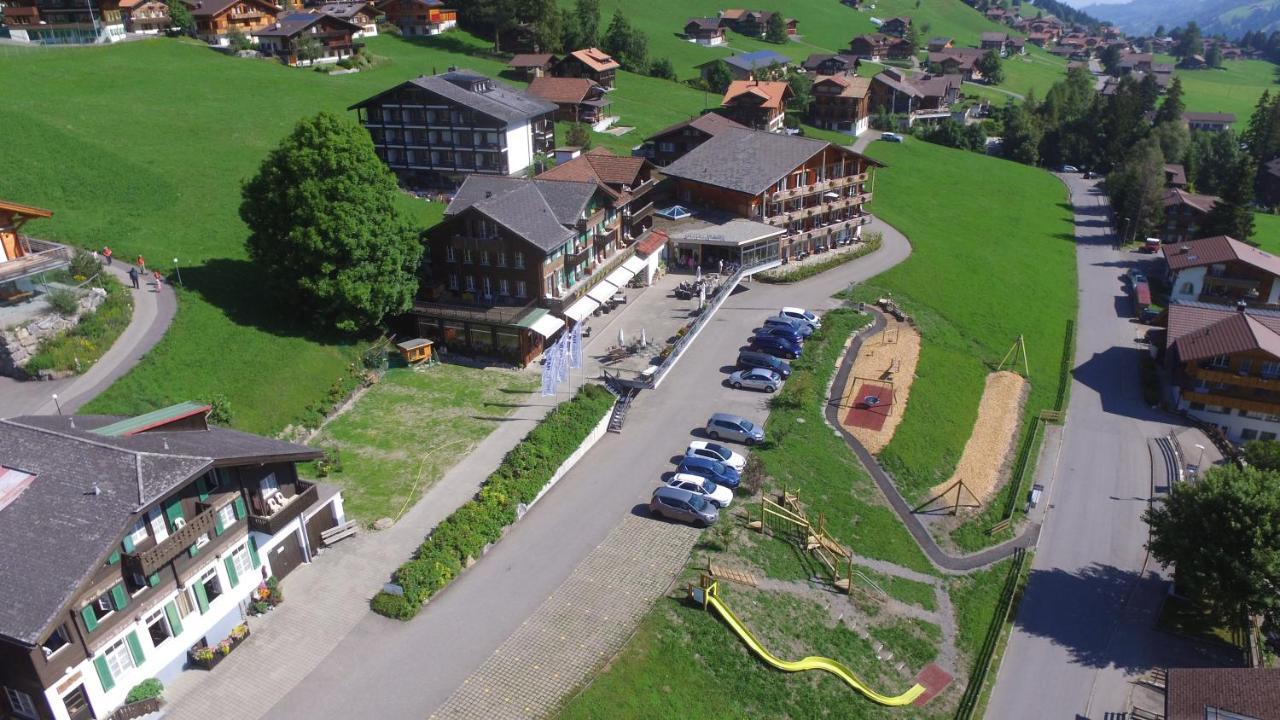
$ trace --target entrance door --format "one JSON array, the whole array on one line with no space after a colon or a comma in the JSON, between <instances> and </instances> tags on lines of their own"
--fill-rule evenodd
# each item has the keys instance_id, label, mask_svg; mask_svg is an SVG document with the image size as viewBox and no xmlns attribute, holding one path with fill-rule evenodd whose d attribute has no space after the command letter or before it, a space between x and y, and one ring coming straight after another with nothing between
<instances>
[{"instance_id":1,"label":"entrance door","mask_svg":"<svg viewBox=\"0 0 1280 720\"><path fill-rule=\"evenodd\" d=\"M313 555L321 549L322 545L321 533L335 526L332 508L331 504L316 512L305 524L308 541Z\"/></svg>"},{"instance_id":2,"label":"entrance door","mask_svg":"<svg viewBox=\"0 0 1280 720\"><path fill-rule=\"evenodd\" d=\"M63 698L65 707L71 720L93 720L95 717L87 699L87 696L83 685L79 685Z\"/></svg>"},{"instance_id":3,"label":"entrance door","mask_svg":"<svg viewBox=\"0 0 1280 720\"><path fill-rule=\"evenodd\" d=\"M270 553L270 561L273 574L279 579L282 579L291 572L303 562L303 553L296 534L291 533L289 537L282 540Z\"/></svg>"}]
</instances>

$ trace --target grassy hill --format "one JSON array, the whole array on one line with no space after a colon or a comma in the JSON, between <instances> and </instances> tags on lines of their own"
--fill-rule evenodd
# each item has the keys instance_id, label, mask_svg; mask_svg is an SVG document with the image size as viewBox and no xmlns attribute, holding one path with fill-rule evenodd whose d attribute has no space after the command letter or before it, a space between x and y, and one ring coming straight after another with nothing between
<instances>
[{"instance_id":1,"label":"grassy hill","mask_svg":"<svg viewBox=\"0 0 1280 720\"><path fill-rule=\"evenodd\" d=\"M1180 78L1184 89L1184 101L1189 111L1234 113L1238 119L1235 128L1238 133L1245 128L1259 97L1267 90L1275 90L1277 66L1269 62L1260 60L1224 61L1222 69L1189 70L1175 69L1176 76ZM1176 58L1161 55L1160 62L1174 62Z\"/></svg>"}]
</instances>

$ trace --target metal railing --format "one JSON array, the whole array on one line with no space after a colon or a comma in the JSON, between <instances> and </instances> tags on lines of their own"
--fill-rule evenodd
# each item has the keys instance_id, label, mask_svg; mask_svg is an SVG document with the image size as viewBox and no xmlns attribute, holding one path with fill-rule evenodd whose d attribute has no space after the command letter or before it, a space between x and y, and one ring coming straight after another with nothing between
<instances>
[{"instance_id":1,"label":"metal railing","mask_svg":"<svg viewBox=\"0 0 1280 720\"><path fill-rule=\"evenodd\" d=\"M66 265L71 261L73 252L70 247L25 236L19 236L19 244L28 250L27 254L0 264L0 282L16 280L30 275L55 269Z\"/></svg>"},{"instance_id":2,"label":"metal railing","mask_svg":"<svg viewBox=\"0 0 1280 720\"><path fill-rule=\"evenodd\" d=\"M472 307L430 301L414 300L413 313L440 319L501 324L514 324L535 307L535 303L531 301L520 307L498 306L483 306L479 305Z\"/></svg>"}]
</instances>

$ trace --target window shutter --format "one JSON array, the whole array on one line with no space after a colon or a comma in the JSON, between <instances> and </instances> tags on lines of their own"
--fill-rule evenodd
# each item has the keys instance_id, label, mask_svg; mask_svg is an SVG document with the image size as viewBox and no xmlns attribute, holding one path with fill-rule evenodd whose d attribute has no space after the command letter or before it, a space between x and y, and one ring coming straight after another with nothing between
<instances>
[{"instance_id":1,"label":"window shutter","mask_svg":"<svg viewBox=\"0 0 1280 720\"><path fill-rule=\"evenodd\" d=\"M214 516L214 530L216 536L220 536L225 530L221 516L219 512L215 511Z\"/></svg>"},{"instance_id":2,"label":"window shutter","mask_svg":"<svg viewBox=\"0 0 1280 720\"><path fill-rule=\"evenodd\" d=\"M100 656L94 659L93 663L97 671L104 692L110 691L115 685L105 658L106 657Z\"/></svg>"},{"instance_id":3,"label":"window shutter","mask_svg":"<svg viewBox=\"0 0 1280 720\"><path fill-rule=\"evenodd\" d=\"M124 553L132 553L135 547L131 535L126 535L122 542L122 548Z\"/></svg>"},{"instance_id":4,"label":"window shutter","mask_svg":"<svg viewBox=\"0 0 1280 720\"><path fill-rule=\"evenodd\" d=\"M133 660L136 667L142 666L145 661L145 657L135 630L128 633L126 640Z\"/></svg>"},{"instance_id":5,"label":"window shutter","mask_svg":"<svg viewBox=\"0 0 1280 720\"><path fill-rule=\"evenodd\" d=\"M96 630L98 624L91 602L91 604L81 609L80 613L86 629L90 633Z\"/></svg>"},{"instance_id":6,"label":"window shutter","mask_svg":"<svg viewBox=\"0 0 1280 720\"><path fill-rule=\"evenodd\" d=\"M193 543L188 549L189 557L194 557L198 554L199 548L197 544Z\"/></svg>"},{"instance_id":7,"label":"window shutter","mask_svg":"<svg viewBox=\"0 0 1280 720\"><path fill-rule=\"evenodd\" d=\"M194 587L198 606L202 615L209 611L209 602L203 583L197 583Z\"/></svg>"},{"instance_id":8,"label":"window shutter","mask_svg":"<svg viewBox=\"0 0 1280 720\"><path fill-rule=\"evenodd\" d=\"M108 557L107 562L108 565L113 565L117 564L120 560L120 551L113 551L113 553Z\"/></svg>"},{"instance_id":9,"label":"window shutter","mask_svg":"<svg viewBox=\"0 0 1280 720\"><path fill-rule=\"evenodd\" d=\"M114 606L116 610L123 610L127 605L129 601L129 597L122 583L112 587L110 591Z\"/></svg>"},{"instance_id":10,"label":"window shutter","mask_svg":"<svg viewBox=\"0 0 1280 720\"><path fill-rule=\"evenodd\" d=\"M237 520L245 518L246 513L246 508L243 496L238 495L234 501L234 510Z\"/></svg>"},{"instance_id":11,"label":"window shutter","mask_svg":"<svg viewBox=\"0 0 1280 720\"><path fill-rule=\"evenodd\" d=\"M172 498L164 505L164 513L169 522L170 531L174 532L178 529L177 522L183 518L180 498Z\"/></svg>"},{"instance_id":12,"label":"window shutter","mask_svg":"<svg viewBox=\"0 0 1280 720\"><path fill-rule=\"evenodd\" d=\"M209 496L209 486L206 477L202 476L196 480L196 487L199 500L203 502L207 500Z\"/></svg>"},{"instance_id":13,"label":"window shutter","mask_svg":"<svg viewBox=\"0 0 1280 720\"><path fill-rule=\"evenodd\" d=\"M251 535L248 539L247 546L253 567L260 567L261 561L258 552L256 540Z\"/></svg>"},{"instance_id":14,"label":"window shutter","mask_svg":"<svg viewBox=\"0 0 1280 720\"><path fill-rule=\"evenodd\" d=\"M160 573L157 571L148 577L148 584L153 587L159 584L160 580Z\"/></svg>"},{"instance_id":15,"label":"window shutter","mask_svg":"<svg viewBox=\"0 0 1280 720\"><path fill-rule=\"evenodd\" d=\"M232 556L229 554L224 559L224 563L227 571L229 583L232 587L238 584L239 579L235 568L235 564Z\"/></svg>"},{"instance_id":16,"label":"window shutter","mask_svg":"<svg viewBox=\"0 0 1280 720\"><path fill-rule=\"evenodd\" d=\"M171 601L165 605L165 613L169 623L172 633L175 637L181 635L183 630L179 613L174 603Z\"/></svg>"}]
</instances>

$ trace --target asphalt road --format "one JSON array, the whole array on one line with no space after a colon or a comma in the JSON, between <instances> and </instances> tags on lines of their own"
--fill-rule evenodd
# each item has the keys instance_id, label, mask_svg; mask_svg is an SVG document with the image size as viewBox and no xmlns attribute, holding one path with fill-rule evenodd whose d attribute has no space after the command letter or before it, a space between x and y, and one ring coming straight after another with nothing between
<instances>
[{"instance_id":1,"label":"asphalt road","mask_svg":"<svg viewBox=\"0 0 1280 720\"><path fill-rule=\"evenodd\" d=\"M728 299L660 388L642 393L632 409L622 434L609 434L481 560L432 601L418 617L406 625L371 614L353 628L326 659L268 712L265 717L306 720L348 716L352 698L358 696L361 716L384 718L423 718L446 700L626 516L644 506L661 476L673 469L672 459L697 435L711 413L724 410L757 419L765 418L767 394L732 390L721 384L739 349L760 321L785 304L827 309L839 303L830 297L853 282L875 276L906 258L910 249L905 237L878 223L867 229L884 231L884 246L874 254L792 286L750 283Z\"/></svg>"},{"instance_id":2,"label":"asphalt road","mask_svg":"<svg viewBox=\"0 0 1280 720\"><path fill-rule=\"evenodd\" d=\"M1107 200L1094 183L1074 174L1065 177L1075 208L1079 309L1074 377L1057 476L1048 492L1049 509L1029 579L987 713L988 718L1103 718L1106 712L1126 712L1131 680L1156 665L1201 664L1194 649L1152 627L1167 585L1154 562L1146 563L1147 525L1140 519L1151 494L1151 463L1146 439L1166 433L1168 416L1150 409L1141 398L1139 363L1146 347L1134 343L1139 327L1130 322L1131 306L1121 276L1144 256L1114 249Z\"/></svg>"}]
</instances>

